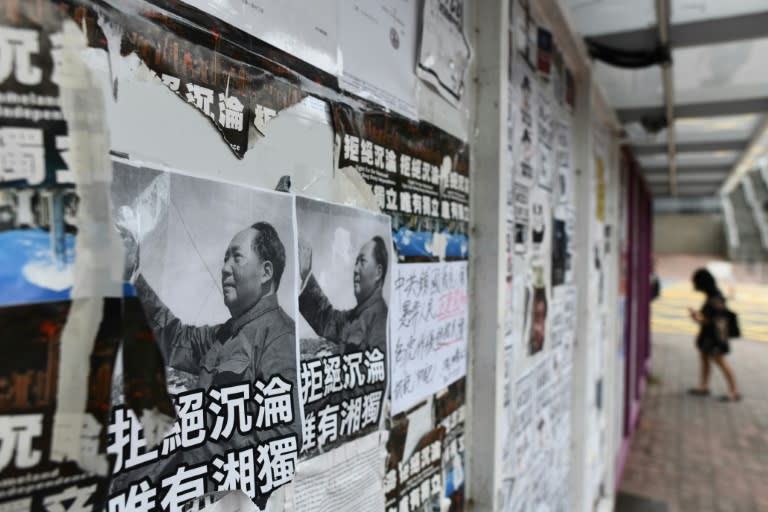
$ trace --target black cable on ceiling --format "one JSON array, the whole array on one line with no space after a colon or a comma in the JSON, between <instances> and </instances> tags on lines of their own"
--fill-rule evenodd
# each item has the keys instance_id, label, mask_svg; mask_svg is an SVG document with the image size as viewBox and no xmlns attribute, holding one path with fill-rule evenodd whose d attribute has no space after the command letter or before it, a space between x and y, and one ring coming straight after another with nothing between
<instances>
[{"instance_id":1,"label":"black cable on ceiling","mask_svg":"<svg viewBox=\"0 0 768 512\"><path fill-rule=\"evenodd\" d=\"M592 38L585 38L586 43L590 56L607 64L617 67L634 69L670 63L672 62L670 47L657 42L654 48L647 50L630 50L613 48L603 44Z\"/></svg>"}]
</instances>

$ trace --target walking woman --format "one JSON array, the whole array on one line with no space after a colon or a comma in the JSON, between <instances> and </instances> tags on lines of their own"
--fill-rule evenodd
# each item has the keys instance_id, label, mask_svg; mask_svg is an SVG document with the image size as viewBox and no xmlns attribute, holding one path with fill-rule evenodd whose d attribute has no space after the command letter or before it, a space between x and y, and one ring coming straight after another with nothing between
<instances>
[{"instance_id":1,"label":"walking woman","mask_svg":"<svg viewBox=\"0 0 768 512\"><path fill-rule=\"evenodd\" d=\"M732 369L725 359L725 355L730 352L729 340L728 311L725 304L725 298L717 286L715 279L709 271L703 268L695 271L692 278L695 290L706 294L706 301L699 312L689 308L690 317L701 327L696 341L696 345L700 353L701 361L699 387L688 390L690 394L700 396L709 395L709 379L711 362L721 369L728 385L728 394L721 397L722 401L738 401L742 398L738 391Z\"/></svg>"}]
</instances>

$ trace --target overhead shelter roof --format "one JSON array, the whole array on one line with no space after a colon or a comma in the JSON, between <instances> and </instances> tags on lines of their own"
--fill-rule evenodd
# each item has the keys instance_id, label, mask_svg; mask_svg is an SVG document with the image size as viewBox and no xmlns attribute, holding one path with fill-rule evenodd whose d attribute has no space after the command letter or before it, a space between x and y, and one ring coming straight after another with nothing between
<instances>
[{"instance_id":1,"label":"overhead shelter roof","mask_svg":"<svg viewBox=\"0 0 768 512\"><path fill-rule=\"evenodd\" d=\"M594 71L597 79L625 129L625 142L631 145L656 197L683 196L705 197L728 191L751 169L768 157L768 67L764 63L768 55L768 0L580 0L564 0L574 26L582 35L604 46L620 50L648 50L667 40L672 63L634 69L614 67L601 62L595 62ZM666 118L667 127L659 126L658 120Z\"/></svg>"}]
</instances>

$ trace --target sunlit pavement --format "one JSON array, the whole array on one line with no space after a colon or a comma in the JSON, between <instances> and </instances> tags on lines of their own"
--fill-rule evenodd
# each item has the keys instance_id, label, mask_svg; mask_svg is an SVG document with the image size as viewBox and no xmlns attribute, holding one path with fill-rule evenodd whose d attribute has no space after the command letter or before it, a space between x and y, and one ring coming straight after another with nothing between
<instances>
[{"instance_id":1,"label":"sunlit pavement","mask_svg":"<svg viewBox=\"0 0 768 512\"><path fill-rule=\"evenodd\" d=\"M694 291L689 280L682 281L663 281L661 296L652 303L652 332L660 334L687 334L693 336L697 331L697 326L689 319L687 307L691 307L698 310L704 302L704 295ZM743 338L768 343L768 286L765 285L721 282L720 286L728 299L727 306L738 314Z\"/></svg>"},{"instance_id":2,"label":"sunlit pavement","mask_svg":"<svg viewBox=\"0 0 768 512\"><path fill-rule=\"evenodd\" d=\"M723 378L714 367L710 385L713 396L704 398L689 396L685 390L696 384L698 373L698 355L694 347L693 328L685 322L685 307L702 301L700 296L685 290L691 286L686 282L664 290L663 305L655 310L652 362L653 383L648 385L641 409L641 415L621 484L621 491L665 502L670 512L751 511L768 512L768 343L743 339L731 342L733 351L729 358L744 396L740 403L721 403L716 398L727 390ZM737 300L732 303L734 309L743 307L741 301L755 291L740 287ZM747 333L765 333L756 321L755 326L745 326ZM671 312L678 309L681 320L674 319ZM749 317L746 309L738 309L742 316ZM665 334L665 330L677 329L677 334ZM750 299L767 300L764 294Z\"/></svg>"}]
</instances>

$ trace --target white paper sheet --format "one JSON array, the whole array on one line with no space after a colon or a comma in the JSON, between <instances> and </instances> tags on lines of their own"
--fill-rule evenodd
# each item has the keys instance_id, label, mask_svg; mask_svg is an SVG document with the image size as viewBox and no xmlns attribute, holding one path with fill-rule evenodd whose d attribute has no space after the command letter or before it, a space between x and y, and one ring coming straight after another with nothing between
<instances>
[{"instance_id":1,"label":"white paper sheet","mask_svg":"<svg viewBox=\"0 0 768 512\"><path fill-rule=\"evenodd\" d=\"M69 149L63 156L73 175L79 198L77 214L78 231L72 295L73 305L61 338L57 396L57 409L54 419L51 446L51 460L75 460L83 469L105 475L108 466L106 457L87 447L98 434L98 425L85 411L88 394L88 372L81 371L92 350L102 317L103 297L117 297L121 296L122 252L119 238L110 225L109 190L111 171L109 156L109 136L101 87L81 59L81 52L86 46L85 37L75 24L69 20L63 23L61 32L53 37L55 70L53 79L60 87L61 107L68 124Z\"/></svg>"},{"instance_id":2,"label":"white paper sheet","mask_svg":"<svg viewBox=\"0 0 768 512\"><path fill-rule=\"evenodd\" d=\"M339 80L341 87L361 97L369 99L405 116L412 118L417 117L416 84L417 2L413 0L355 0L339 2L339 43L342 62L342 72Z\"/></svg>"},{"instance_id":3,"label":"white paper sheet","mask_svg":"<svg viewBox=\"0 0 768 512\"><path fill-rule=\"evenodd\" d=\"M394 286L392 302L390 360L393 361L391 394L394 414L405 410L462 377L466 374L468 314L467 287L467 262L443 262L439 263L422 263L400 264L395 267Z\"/></svg>"},{"instance_id":4,"label":"white paper sheet","mask_svg":"<svg viewBox=\"0 0 768 512\"><path fill-rule=\"evenodd\" d=\"M337 58L337 20L335 0L315 0L308 2L297 0L183 0L188 4L208 13L260 39L331 74L337 74L339 70Z\"/></svg>"},{"instance_id":5,"label":"white paper sheet","mask_svg":"<svg viewBox=\"0 0 768 512\"><path fill-rule=\"evenodd\" d=\"M299 463L294 480L294 511L329 512L373 512L384 511L384 489L383 485L386 451L386 434L376 432L347 443L329 452Z\"/></svg>"}]
</instances>

